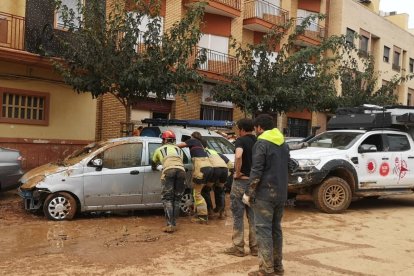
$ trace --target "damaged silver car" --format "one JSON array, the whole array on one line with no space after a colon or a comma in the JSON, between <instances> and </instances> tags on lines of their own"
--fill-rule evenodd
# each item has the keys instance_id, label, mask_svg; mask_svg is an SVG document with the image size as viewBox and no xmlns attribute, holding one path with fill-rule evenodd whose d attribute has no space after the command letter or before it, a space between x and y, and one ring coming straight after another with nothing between
<instances>
[{"instance_id":1,"label":"damaged silver car","mask_svg":"<svg viewBox=\"0 0 414 276\"><path fill-rule=\"evenodd\" d=\"M160 175L161 171L153 171L151 167L151 159L154 152L162 143L161 138L145 137L130 137L113 139L103 142L90 144L62 161L55 163L49 163L29 171L20 179L21 185L19 189L20 194L24 201L25 209L33 211L42 209L46 217L52 220L68 220L73 218L76 213L97 211L151 209L162 209ZM186 213L191 212L192 200L190 189L187 189L185 195L180 200L181 210ZM191 179L191 162L189 154L186 150L184 162L187 170L187 180Z\"/></svg>"}]
</instances>

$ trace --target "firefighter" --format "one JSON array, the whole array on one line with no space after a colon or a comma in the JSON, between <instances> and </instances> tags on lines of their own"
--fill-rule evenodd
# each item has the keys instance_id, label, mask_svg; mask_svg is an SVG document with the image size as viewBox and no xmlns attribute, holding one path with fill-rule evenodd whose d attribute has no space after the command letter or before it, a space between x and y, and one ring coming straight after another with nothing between
<instances>
[{"instance_id":1,"label":"firefighter","mask_svg":"<svg viewBox=\"0 0 414 276\"><path fill-rule=\"evenodd\" d=\"M209 214L215 213L219 213L219 217L220 219L224 218L225 200L225 196L224 187L230 174L233 169L233 163L224 155L212 149L208 149L206 141L202 139L202 143L208 155L210 162L213 167L213 172L210 177L206 186L202 189L202 194L207 203L208 210ZM216 208L215 207L213 211L212 204L210 194L212 188L213 188Z\"/></svg>"},{"instance_id":2,"label":"firefighter","mask_svg":"<svg viewBox=\"0 0 414 276\"><path fill-rule=\"evenodd\" d=\"M181 148L185 147L189 147L193 165L193 172L192 176L193 188L193 192L195 204L196 217L193 218L192 221L197 223L206 224L208 223L208 213L207 206L206 202L201 193L202 190L213 171L213 169L208 157L208 155L203 146L201 142L203 138L199 132L194 132L191 134L191 138L177 145L177 146Z\"/></svg>"},{"instance_id":3,"label":"firefighter","mask_svg":"<svg viewBox=\"0 0 414 276\"><path fill-rule=\"evenodd\" d=\"M162 190L161 194L167 225L163 228L163 232L172 233L176 231L176 220L179 214L179 203L185 189L185 183L186 175L183 160L184 154L181 148L177 147L175 144L176 137L173 131L167 130L162 133L162 143L164 144L155 151L152 159L152 169L157 171L157 166L161 163L163 168L161 176L161 180Z\"/></svg>"}]
</instances>

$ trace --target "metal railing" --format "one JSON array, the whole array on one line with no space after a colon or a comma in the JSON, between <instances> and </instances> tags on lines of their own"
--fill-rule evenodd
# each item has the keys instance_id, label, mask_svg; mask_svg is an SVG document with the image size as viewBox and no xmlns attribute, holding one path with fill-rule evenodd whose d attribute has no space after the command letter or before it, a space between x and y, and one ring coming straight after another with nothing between
<instances>
[{"instance_id":1,"label":"metal railing","mask_svg":"<svg viewBox=\"0 0 414 276\"><path fill-rule=\"evenodd\" d=\"M315 40L320 41L325 37L326 30L325 27L323 27L319 25L314 22L309 22L309 26L308 24L305 28L305 31L303 35L310 38ZM304 18L300 18L300 17L296 19L296 25L300 25L303 22Z\"/></svg>"},{"instance_id":2,"label":"metal railing","mask_svg":"<svg viewBox=\"0 0 414 276\"><path fill-rule=\"evenodd\" d=\"M220 3L222 4L233 8L239 10L241 10L241 0L212 0L210 1Z\"/></svg>"},{"instance_id":3,"label":"metal railing","mask_svg":"<svg viewBox=\"0 0 414 276\"><path fill-rule=\"evenodd\" d=\"M392 69L396 71L401 71L401 66L393 63L392 65Z\"/></svg>"},{"instance_id":4,"label":"metal railing","mask_svg":"<svg viewBox=\"0 0 414 276\"><path fill-rule=\"evenodd\" d=\"M24 49L25 19L24 17L19 16L2 12L0 12L0 47L4 47L13 49L22 50Z\"/></svg>"},{"instance_id":5,"label":"metal railing","mask_svg":"<svg viewBox=\"0 0 414 276\"><path fill-rule=\"evenodd\" d=\"M201 64L200 64L198 68L199 70L213 73L218 74L227 74L232 75L237 74L238 64L237 66L237 61L236 57L223 53L204 48L198 47L196 52L197 56L204 52L206 56L206 60Z\"/></svg>"},{"instance_id":6,"label":"metal railing","mask_svg":"<svg viewBox=\"0 0 414 276\"><path fill-rule=\"evenodd\" d=\"M285 10L264 0L256 0L252 1L247 1L245 4L244 19L259 18L270 23L277 25L286 23L288 19L289 13Z\"/></svg>"}]
</instances>

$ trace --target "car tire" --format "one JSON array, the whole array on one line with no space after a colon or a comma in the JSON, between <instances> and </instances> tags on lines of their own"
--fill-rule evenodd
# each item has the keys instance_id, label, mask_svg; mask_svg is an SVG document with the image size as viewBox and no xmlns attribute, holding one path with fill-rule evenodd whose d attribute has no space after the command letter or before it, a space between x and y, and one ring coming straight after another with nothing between
<instances>
[{"instance_id":1,"label":"car tire","mask_svg":"<svg viewBox=\"0 0 414 276\"><path fill-rule=\"evenodd\" d=\"M348 183L344 179L337 177L330 177L323 181L319 186L314 189L313 194L313 199L315 204L318 209L324 212L329 213L340 213L348 208L352 200L352 192L350 187Z\"/></svg>"},{"instance_id":2,"label":"car tire","mask_svg":"<svg viewBox=\"0 0 414 276\"><path fill-rule=\"evenodd\" d=\"M49 195L46 199L43 206L43 210L46 217L51 220L71 220L75 216L77 208L77 204L75 199L71 194L64 192L54 193Z\"/></svg>"},{"instance_id":3,"label":"car tire","mask_svg":"<svg viewBox=\"0 0 414 276\"><path fill-rule=\"evenodd\" d=\"M192 215L194 211L194 202L191 190L189 190L185 192L181 198L179 205L180 209L180 213L183 215L188 216Z\"/></svg>"}]
</instances>

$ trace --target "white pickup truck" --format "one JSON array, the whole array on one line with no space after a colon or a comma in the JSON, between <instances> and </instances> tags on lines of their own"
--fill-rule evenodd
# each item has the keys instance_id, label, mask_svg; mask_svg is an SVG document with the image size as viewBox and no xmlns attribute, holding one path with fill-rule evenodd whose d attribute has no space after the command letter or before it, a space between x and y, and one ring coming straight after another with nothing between
<instances>
[{"instance_id":1,"label":"white pickup truck","mask_svg":"<svg viewBox=\"0 0 414 276\"><path fill-rule=\"evenodd\" d=\"M414 109L407 110L399 108L389 110L380 114L372 113L368 114L335 116L330 122L335 121L329 127L336 129L325 132L309 140L306 148L291 151L291 161L289 181L289 194L309 194L313 196L313 200L317 208L328 213L338 213L348 208L353 198L364 197L378 197L384 195L414 193L414 143L413 139L414 129L408 126L414 123ZM387 114L387 118L378 123L378 117L384 119ZM353 129L345 129L346 125ZM383 127L378 127L379 123ZM398 127L393 129L389 127Z\"/></svg>"}]
</instances>

